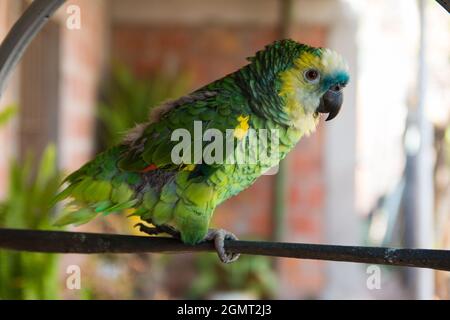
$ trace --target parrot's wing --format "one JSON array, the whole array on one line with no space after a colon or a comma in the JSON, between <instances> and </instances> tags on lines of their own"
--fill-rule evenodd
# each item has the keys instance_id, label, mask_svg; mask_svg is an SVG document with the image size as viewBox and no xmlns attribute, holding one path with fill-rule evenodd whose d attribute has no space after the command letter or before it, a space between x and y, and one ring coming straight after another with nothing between
<instances>
[{"instance_id":1,"label":"parrot's wing","mask_svg":"<svg viewBox=\"0 0 450 320\"><path fill-rule=\"evenodd\" d=\"M201 142L200 153L208 141L203 142L203 135L193 131L195 124L201 124L203 131L213 128L226 135L226 130L236 128L245 117L241 115L246 105L231 93L226 95L215 92L199 90L190 95L181 98L175 101L164 104L153 112L150 122L139 126L131 131L123 143L100 154L94 159L66 178L67 188L54 198L54 203L70 197L76 210L62 217L55 223L58 225L86 223L100 213L107 214L134 207L139 201L136 195L141 185L149 183L158 190L165 186L168 179L183 170L191 171L190 175L198 183L206 180L212 173L216 171L220 164L203 164L194 165L187 162L177 163L172 162L172 150L180 141L172 141L172 133L179 129L190 134L187 144L193 147L197 141ZM191 148L194 159L195 148Z\"/></svg>"},{"instance_id":2,"label":"parrot's wing","mask_svg":"<svg viewBox=\"0 0 450 320\"><path fill-rule=\"evenodd\" d=\"M174 171L183 170L192 166L198 159L202 159L204 147L211 141L204 141L203 133L210 129L219 130L225 140L228 129L234 129L240 125L245 116L230 104L235 102L213 91L199 91L174 101L167 103L155 109L148 124L138 127L132 131L126 140L128 147L119 160L119 168L124 171L135 172L147 172L155 170ZM189 138L182 138L185 150L189 150L191 154L182 156L182 163L173 161L172 151L180 142L181 135ZM202 171L207 172L212 170L215 166L202 164Z\"/></svg>"}]
</instances>

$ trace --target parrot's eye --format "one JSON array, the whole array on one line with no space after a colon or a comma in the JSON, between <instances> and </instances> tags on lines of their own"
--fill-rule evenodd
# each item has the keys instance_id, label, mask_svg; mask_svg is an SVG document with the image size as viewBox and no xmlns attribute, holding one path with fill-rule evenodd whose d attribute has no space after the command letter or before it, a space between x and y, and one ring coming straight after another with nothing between
<instances>
[{"instance_id":1,"label":"parrot's eye","mask_svg":"<svg viewBox=\"0 0 450 320\"><path fill-rule=\"evenodd\" d=\"M314 69L309 69L304 72L304 77L308 82L312 83L316 83L318 82L320 78L320 74L318 70Z\"/></svg>"}]
</instances>

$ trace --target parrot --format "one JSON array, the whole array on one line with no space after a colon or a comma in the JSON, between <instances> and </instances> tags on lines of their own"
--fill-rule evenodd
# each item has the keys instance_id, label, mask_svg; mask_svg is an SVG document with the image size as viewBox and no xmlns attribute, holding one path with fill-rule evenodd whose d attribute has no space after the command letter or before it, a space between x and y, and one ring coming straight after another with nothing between
<instances>
[{"instance_id":1,"label":"parrot","mask_svg":"<svg viewBox=\"0 0 450 320\"><path fill-rule=\"evenodd\" d=\"M180 98L168 101L150 109L149 116L125 134L121 143L99 154L64 180L64 188L54 199L55 204L64 200L70 212L56 219L55 225L80 225L88 222L100 215L126 211L143 221L135 226L149 235L167 234L193 246L203 241L212 241L222 262L229 263L237 260L239 254L227 252L224 246L225 240L238 240L234 233L221 229L210 229L210 221L217 206L252 185L256 179L278 164L295 146L302 137L310 134L316 129L322 114L327 114L326 121L334 119L340 111L343 103L343 90L349 81L348 65L340 54L328 48L314 47L287 38L269 44L249 58L247 65ZM179 130L192 134L185 142L188 147L198 145L206 148L208 142L195 135L195 124L199 122L206 128L225 135L233 142L231 151L226 154L244 152L238 147L251 130L276 130L278 138L277 156L265 161L255 161L251 163L223 162L214 163L203 161L203 154L183 155L181 161L173 161L173 152L179 142L173 139L173 133Z\"/></svg>"}]
</instances>

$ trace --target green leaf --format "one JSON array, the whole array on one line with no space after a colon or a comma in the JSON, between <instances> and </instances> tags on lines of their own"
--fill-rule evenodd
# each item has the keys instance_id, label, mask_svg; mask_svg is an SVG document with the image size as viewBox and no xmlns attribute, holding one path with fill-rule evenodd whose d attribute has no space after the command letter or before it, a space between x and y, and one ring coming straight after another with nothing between
<instances>
[{"instance_id":1,"label":"green leaf","mask_svg":"<svg viewBox=\"0 0 450 320\"><path fill-rule=\"evenodd\" d=\"M51 201L56 195L61 182L61 174L56 167L56 152L53 146L49 146L41 159L38 168L33 168L36 162L30 153L24 161L13 161L10 165L8 193L6 198L0 205L0 225L6 227L28 229L52 229L51 221L54 210ZM57 256L45 254L8 252L0 250L0 299L57 299L59 290ZM32 169L36 169L34 175Z\"/></svg>"},{"instance_id":2,"label":"green leaf","mask_svg":"<svg viewBox=\"0 0 450 320\"><path fill-rule=\"evenodd\" d=\"M10 105L1 110L0 113L0 127L4 125L12 118L16 115L18 111L18 107L15 105Z\"/></svg>"},{"instance_id":3,"label":"green leaf","mask_svg":"<svg viewBox=\"0 0 450 320\"><path fill-rule=\"evenodd\" d=\"M54 144L49 144L46 148L43 154L38 171L37 170L36 184L41 187L44 187L47 182L55 175L56 171L56 148Z\"/></svg>"}]
</instances>

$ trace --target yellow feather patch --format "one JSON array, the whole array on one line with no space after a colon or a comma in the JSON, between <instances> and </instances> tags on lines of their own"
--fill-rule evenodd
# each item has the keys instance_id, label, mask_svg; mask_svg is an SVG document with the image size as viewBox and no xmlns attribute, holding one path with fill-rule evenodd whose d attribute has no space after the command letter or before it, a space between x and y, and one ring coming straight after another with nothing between
<instances>
[{"instance_id":1,"label":"yellow feather patch","mask_svg":"<svg viewBox=\"0 0 450 320\"><path fill-rule=\"evenodd\" d=\"M237 119L239 123L234 130L234 135L237 139L242 140L246 135L249 129L249 125L248 122L250 118L250 116L246 116L240 115Z\"/></svg>"},{"instance_id":2,"label":"yellow feather patch","mask_svg":"<svg viewBox=\"0 0 450 320\"><path fill-rule=\"evenodd\" d=\"M186 165L183 169L183 171L187 171L191 172L195 170L196 165L194 164L190 164Z\"/></svg>"}]
</instances>

